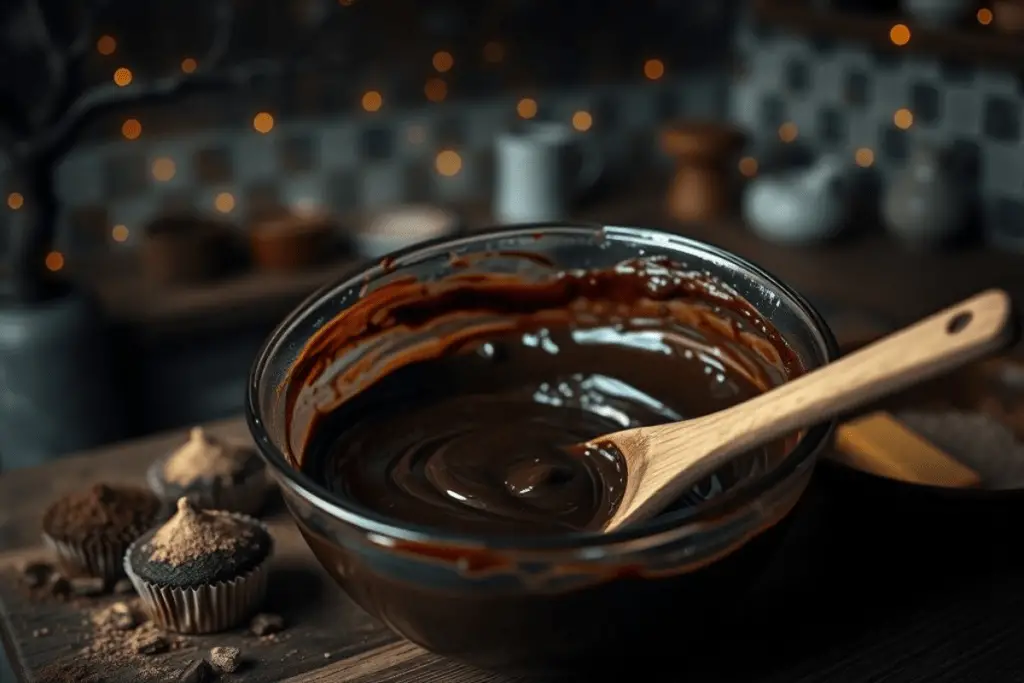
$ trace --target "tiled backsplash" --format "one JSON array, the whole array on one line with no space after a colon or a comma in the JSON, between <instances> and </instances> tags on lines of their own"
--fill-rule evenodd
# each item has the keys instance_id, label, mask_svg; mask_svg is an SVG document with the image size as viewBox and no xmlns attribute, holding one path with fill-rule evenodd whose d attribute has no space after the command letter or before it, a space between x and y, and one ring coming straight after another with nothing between
<instances>
[{"instance_id":1,"label":"tiled backsplash","mask_svg":"<svg viewBox=\"0 0 1024 683\"><path fill-rule=\"evenodd\" d=\"M611 0L565 0L554 7L539 0L501 0L478 4L444 0L424 4L409 0L254 0L239 7L228 67L254 57L278 59L298 49L320 59L332 52L349 64L256 80L235 92L196 92L166 104L128 105L96 118L58 170L58 195L64 209L58 247L66 253L132 246L148 221L166 209L197 208L243 224L251 214L271 205L321 206L340 211L412 200L484 199L490 189L493 136L516 121L516 102L529 97L538 104L537 118L569 121L578 110L590 114L593 126L581 135L607 152L609 166L622 168L654 157L653 135L659 123L674 116L722 116L726 103L724 72L735 3L711 0L682 3L660 0L634 4ZM117 8L103 24L107 43L86 59L86 79L109 85L112 75L130 68L132 79L125 92L154 77L197 67L210 41L204 10L218 3L158 3L144 13L126 0L114 0ZM462 167L451 177L436 172L435 159L440 151L457 152ZM331 19L304 48L304 21L321 12L331 12ZM5 177L0 158L0 192L19 192L16 179ZM273 128L265 134L256 131L260 111L273 116ZM35 81L18 70L7 75L25 79L23 91ZM379 106L365 106L368 92L383 100ZM0 209L0 229L12 212Z\"/></svg>"},{"instance_id":2,"label":"tiled backsplash","mask_svg":"<svg viewBox=\"0 0 1024 683\"><path fill-rule=\"evenodd\" d=\"M243 227L249 215L279 205L299 210L324 208L339 213L409 201L456 201L488 198L492 185L494 135L516 123L518 97L496 97L486 101L421 106L392 112L280 123L265 135L250 128L212 129L192 134L95 145L75 151L58 170L58 190L65 212L60 248L69 253L93 250L112 243L112 226L128 227L128 239L116 247L131 247L148 221L166 210L193 209L232 220ZM657 161L656 134L660 123L676 117L720 118L727 99L725 75L713 72L654 83L537 94L538 118L570 122L575 112L586 111L592 115L592 127L579 135L605 155L607 167L617 173ZM438 153L449 150L458 153L462 167L452 176L440 174L435 166Z\"/></svg>"},{"instance_id":3,"label":"tiled backsplash","mask_svg":"<svg viewBox=\"0 0 1024 683\"><path fill-rule=\"evenodd\" d=\"M751 21L744 23L736 35L737 67L731 89L731 116L752 131L762 150L778 138L779 125L789 121L797 126L800 142L819 152L853 153L861 147L874 151L874 168L885 179L902 166L916 141L954 148L974 162L983 229L990 240L1024 250L1024 129L1021 124L1024 107L1024 76L944 60L792 35ZM905 108L911 112L914 121L908 130L899 129L894 122L895 111Z\"/></svg>"}]
</instances>

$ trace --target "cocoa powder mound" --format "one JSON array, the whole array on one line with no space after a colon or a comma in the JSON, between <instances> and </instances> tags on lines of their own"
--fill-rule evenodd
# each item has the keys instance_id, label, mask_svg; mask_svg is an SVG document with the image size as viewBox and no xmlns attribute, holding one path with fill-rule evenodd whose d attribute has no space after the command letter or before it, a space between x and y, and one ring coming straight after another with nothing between
<instances>
[{"instance_id":1,"label":"cocoa powder mound","mask_svg":"<svg viewBox=\"0 0 1024 683\"><path fill-rule=\"evenodd\" d=\"M69 494L58 500L48 509L43 518L43 529L51 537L75 541L83 541L98 535L104 535L110 538L121 538L126 534L141 532L153 524L160 513L160 500L148 490L136 487L100 483L86 490Z\"/></svg>"},{"instance_id":2,"label":"cocoa powder mound","mask_svg":"<svg viewBox=\"0 0 1024 683\"><path fill-rule=\"evenodd\" d=\"M163 467L163 475L167 482L183 486L187 486L201 479L217 481L224 485L230 485L244 470L252 455L248 449L210 436L200 426L191 430L189 440L169 457Z\"/></svg>"},{"instance_id":3,"label":"cocoa powder mound","mask_svg":"<svg viewBox=\"0 0 1024 683\"><path fill-rule=\"evenodd\" d=\"M242 543L250 539L253 531L249 525L223 513L195 509L186 497L178 500L178 512L163 526L157 530L150 543L152 550L149 560L178 566L191 562L197 558L219 552L232 552Z\"/></svg>"}]
</instances>

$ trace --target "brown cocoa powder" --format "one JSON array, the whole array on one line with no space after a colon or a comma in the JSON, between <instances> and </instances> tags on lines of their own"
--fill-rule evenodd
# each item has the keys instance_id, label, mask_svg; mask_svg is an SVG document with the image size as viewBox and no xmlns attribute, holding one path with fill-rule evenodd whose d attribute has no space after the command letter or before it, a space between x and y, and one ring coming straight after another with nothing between
<instances>
[{"instance_id":1,"label":"brown cocoa powder","mask_svg":"<svg viewBox=\"0 0 1024 683\"><path fill-rule=\"evenodd\" d=\"M178 511L167 523L157 530L150 543L152 550L150 560L178 566L203 556L218 552L230 552L236 549L240 543L249 539L254 531L247 524L229 515L214 511L196 510L186 498L178 500Z\"/></svg>"},{"instance_id":2,"label":"brown cocoa powder","mask_svg":"<svg viewBox=\"0 0 1024 683\"><path fill-rule=\"evenodd\" d=\"M201 479L207 479L230 485L235 477L243 470L251 455L248 449L235 444L231 444L207 434L201 427L191 429L189 440L169 457L163 467L163 475L168 482L183 486L187 486Z\"/></svg>"},{"instance_id":3,"label":"brown cocoa powder","mask_svg":"<svg viewBox=\"0 0 1024 683\"><path fill-rule=\"evenodd\" d=\"M69 494L58 500L48 509L43 518L43 530L49 535L55 538L81 542L99 535L109 538L123 538L125 534L143 531L156 520L160 509L160 502L156 496L147 490L138 487L99 483L86 490Z\"/></svg>"}]
</instances>

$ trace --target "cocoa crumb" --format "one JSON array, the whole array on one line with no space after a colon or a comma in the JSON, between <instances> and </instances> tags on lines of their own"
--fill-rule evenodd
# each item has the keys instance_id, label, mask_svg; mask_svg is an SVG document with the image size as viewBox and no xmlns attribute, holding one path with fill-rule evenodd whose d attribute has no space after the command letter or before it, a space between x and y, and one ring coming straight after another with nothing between
<instances>
[{"instance_id":1,"label":"cocoa crumb","mask_svg":"<svg viewBox=\"0 0 1024 683\"><path fill-rule=\"evenodd\" d=\"M233 673L238 669L240 662L240 649L236 647L213 647L210 652L210 662L215 670L224 673Z\"/></svg>"},{"instance_id":2,"label":"cocoa crumb","mask_svg":"<svg viewBox=\"0 0 1024 683\"><path fill-rule=\"evenodd\" d=\"M251 536L252 532L250 526L232 517L219 512L196 510L186 497L178 500L178 512L155 533L150 544L152 548L150 559L155 562L163 562L176 566L192 561L198 557L218 552L231 552L242 542Z\"/></svg>"},{"instance_id":3,"label":"cocoa crumb","mask_svg":"<svg viewBox=\"0 0 1024 683\"><path fill-rule=\"evenodd\" d=\"M24 564L20 569L22 580L27 587L32 588L38 588L46 585L54 571L52 565L45 562L31 561Z\"/></svg>"},{"instance_id":4,"label":"cocoa crumb","mask_svg":"<svg viewBox=\"0 0 1024 683\"><path fill-rule=\"evenodd\" d=\"M250 622L250 630L254 635L262 637L276 634L284 629L284 620L280 615L268 613L257 614Z\"/></svg>"},{"instance_id":5,"label":"cocoa crumb","mask_svg":"<svg viewBox=\"0 0 1024 683\"><path fill-rule=\"evenodd\" d=\"M102 578L92 577L76 577L69 580L69 585L71 593L79 597L94 597L105 593L105 583Z\"/></svg>"},{"instance_id":6,"label":"cocoa crumb","mask_svg":"<svg viewBox=\"0 0 1024 683\"><path fill-rule=\"evenodd\" d=\"M64 597L68 596L71 590L70 582L65 578L58 574L52 574L48 586L48 591L50 595L57 597Z\"/></svg>"},{"instance_id":7,"label":"cocoa crumb","mask_svg":"<svg viewBox=\"0 0 1024 683\"><path fill-rule=\"evenodd\" d=\"M118 602L103 610L96 615L96 621L102 625L107 626L119 631L125 631L133 629L137 625L138 621L135 613L131 606L125 602Z\"/></svg>"},{"instance_id":8,"label":"cocoa crumb","mask_svg":"<svg viewBox=\"0 0 1024 683\"><path fill-rule=\"evenodd\" d=\"M208 663L202 658L197 660L190 660L180 672L177 678L178 683L205 683L213 678L213 672Z\"/></svg>"},{"instance_id":9,"label":"cocoa crumb","mask_svg":"<svg viewBox=\"0 0 1024 683\"><path fill-rule=\"evenodd\" d=\"M120 540L126 532L133 530L141 531L150 525L159 513L160 503L157 497L149 491L138 487L97 484L88 489L67 495L57 500L45 513L43 519L43 528L46 533L56 538L85 541L99 534Z\"/></svg>"},{"instance_id":10,"label":"cocoa crumb","mask_svg":"<svg viewBox=\"0 0 1024 683\"><path fill-rule=\"evenodd\" d=\"M235 477L243 471L251 457L249 449L210 436L200 427L196 427L191 430L189 440L168 458L163 468L164 478L169 482L183 486L187 486L201 479L210 479L229 486Z\"/></svg>"},{"instance_id":11,"label":"cocoa crumb","mask_svg":"<svg viewBox=\"0 0 1024 683\"><path fill-rule=\"evenodd\" d=\"M139 633L134 634L130 641L132 648L136 653L146 655L152 655L166 652L169 648L169 644L166 638L160 633L151 631L144 631Z\"/></svg>"}]
</instances>

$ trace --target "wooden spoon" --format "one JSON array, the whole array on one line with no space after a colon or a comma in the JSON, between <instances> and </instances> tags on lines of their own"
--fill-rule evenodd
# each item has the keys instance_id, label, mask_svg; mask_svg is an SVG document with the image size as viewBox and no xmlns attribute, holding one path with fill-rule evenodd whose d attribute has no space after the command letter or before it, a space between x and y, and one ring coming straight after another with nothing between
<instances>
[{"instance_id":1,"label":"wooden spoon","mask_svg":"<svg viewBox=\"0 0 1024 683\"><path fill-rule=\"evenodd\" d=\"M741 404L699 418L663 425L625 430L590 441L594 444L612 444L623 456L628 471L623 501L603 529L610 530L653 516L702 479L712 474L735 456L889 394L948 371L1012 343L1016 333L1009 296L1001 290L990 290L882 339L820 369L810 372Z\"/></svg>"}]
</instances>

